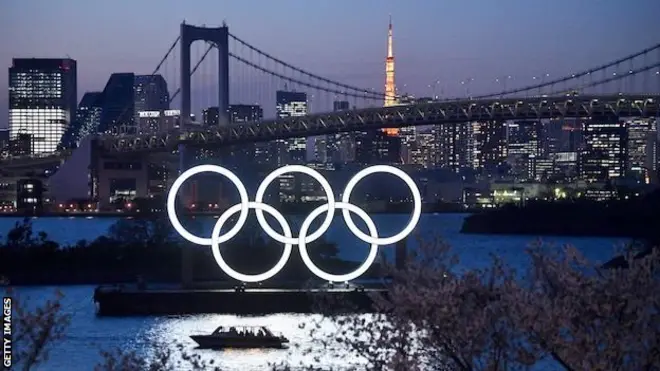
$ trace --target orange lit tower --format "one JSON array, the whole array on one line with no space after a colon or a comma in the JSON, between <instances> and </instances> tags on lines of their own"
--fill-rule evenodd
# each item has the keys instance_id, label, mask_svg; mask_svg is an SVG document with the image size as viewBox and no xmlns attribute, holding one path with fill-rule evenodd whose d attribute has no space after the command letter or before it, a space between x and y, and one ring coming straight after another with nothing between
<instances>
[{"instance_id":1,"label":"orange lit tower","mask_svg":"<svg viewBox=\"0 0 660 371\"><path fill-rule=\"evenodd\" d=\"M388 31L387 54L385 66L386 77L384 106L386 107L395 105L398 103L396 98L395 81L394 56L393 53L393 40L392 21L390 16L389 28ZM398 135L399 130L395 128L387 128L382 130L389 135Z\"/></svg>"}]
</instances>

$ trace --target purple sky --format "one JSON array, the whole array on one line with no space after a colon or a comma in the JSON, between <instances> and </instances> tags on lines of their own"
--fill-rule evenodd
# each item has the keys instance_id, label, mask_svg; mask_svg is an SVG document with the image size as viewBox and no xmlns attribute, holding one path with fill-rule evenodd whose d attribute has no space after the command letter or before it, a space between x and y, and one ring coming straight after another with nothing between
<instances>
[{"instance_id":1,"label":"purple sky","mask_svg":"<svg viewBox=\"0 0 660 371\"><path fill-rule=\"evenodd\" d=\"M3 40L0 50L0 64L5 72L14 57L72 57L78 61L79 96L90 90L101 90L112 72L150 73L178 34L180 22L185 19L190 24L216 26L226 20L232 33L287 62L312 72L353 85L382 89L388 15L392 14L394 25L397 86L413 94L432 95L427 85L438 79L447 95L460 94L460 80L474 77L474 92L496 91L494 78L511 74L518 85L522 81L531 83L532 76L548 73L554 77L593 66L642 49L660 41L660 0L551 0L416 0L408 1L372 0L280 0L276 1L256 0L227 1L219 0L125 0L103 1L77 0L3 0L0 6L0 34ZM7 72L0 73L0 127L5 127L7 119ZM194 79L193 108L198 109L206 103L199 93L209 91L209 87ZM174 77L178 62L170 61L164 74L172 91L179 85ZM232 95L245 98L248 93L235 91L233 86Z\"/></svg>"}]
</instances>

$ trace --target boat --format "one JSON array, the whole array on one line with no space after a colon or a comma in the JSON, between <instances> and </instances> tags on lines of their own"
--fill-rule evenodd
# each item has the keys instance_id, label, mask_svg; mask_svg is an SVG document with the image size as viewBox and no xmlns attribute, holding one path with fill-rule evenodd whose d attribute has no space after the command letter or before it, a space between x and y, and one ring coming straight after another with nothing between
<instances>
[{"instance_id":1,"label":"boat","mask_svg":"<svg viewBox=\"0 0 660 371\"><path fill-rule=\"evenodd\" d=\"M280 334L276 334L272 332L267 328L262 326L236 326L230 327L220 326L214 332L209 335L191 335L190 338L196 342L200 348L212 349L233 348L285 348L289 341L287 338Z\"/></svg>"}]
</instances>

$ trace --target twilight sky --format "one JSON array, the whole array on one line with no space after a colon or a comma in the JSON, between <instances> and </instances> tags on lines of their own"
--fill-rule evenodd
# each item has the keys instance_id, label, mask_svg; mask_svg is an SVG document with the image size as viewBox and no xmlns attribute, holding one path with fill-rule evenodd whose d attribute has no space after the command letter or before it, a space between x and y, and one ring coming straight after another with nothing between
<instances>
[{"instance_id":1,"label":"twilight sky","mask_svg":"<svg viewBox=\"0 0 660 371\"><path fill-rule=\"evenodd\" d=\"M170 0L2 0L0 6L0 66L6 71L13 57L72 57L78 61L78 96L89 90L102 90L111 72L150 73L178 34L180 21L198 25L218 26L226 19L232 33L287 62L318 74L353 85L382 90L388 14L393 16L397 87L414 94L432 95L427 85L439 79L446 95L460 94L460 80L474 78L474 91L495 91L495 77L512 75L516 81L531 81L532 76L548 73L552 76L564 75L609 61L660 42L660 0L416 0L404 1L382 0L196 0L192 1ZM0 128L7 125L7 72L0 74ZM173 91L178 85L172 73L165 75ZM199 97L193 97L193 108L203 105ZM194 80L193 91L206 91Z\"/></svg>"}]
</instances>

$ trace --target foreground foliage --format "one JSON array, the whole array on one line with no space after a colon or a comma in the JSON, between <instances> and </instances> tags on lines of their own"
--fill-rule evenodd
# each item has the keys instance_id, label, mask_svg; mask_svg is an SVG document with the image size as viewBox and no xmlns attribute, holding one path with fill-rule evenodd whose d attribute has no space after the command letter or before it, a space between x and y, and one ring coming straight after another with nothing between
<instances>
[{"instance_id":1,"label":"foreground foliage","mask_svg":"<svg viewBox=\"0 0 660 371\"><path fill-rule=\"evenodd\" d=\"M305 324L314 340L314 349L294 349L312 354L336 354L357 370L406 370L489 371L552 369L575 371L614 370L660 370L660 260L657 252L635 260L628 254L628 269L604 269L587 261L573 247L557 248L537 244L528 248L529 268L524 272L516 272L495 257L488 268L457 272L457 259L440 239L420 242L420 248L398 269L384 265L390 291L390 295L376 295L374 313L348 315L335 313L322 296L318 298L320 308L328 314L322 321ZM97 371L214 369L214 365L203 361L199 356L187 354L181 345L153 344L153 354L149 357L119 350L104 351ZM69 320L58 305L48 304L34 312L16 311L17 321L26 333L39 335L20 338L25 351L17 358L26 365L25 370L45 359L49 342L62 336ZM304 369L328 369L312 365L274 365L275 370ZM334 330L330 337L321 328L327 329L329 323Z\"/></svg>"},{"instance_id":2,"label":"foreground foliage","mask_svg":"<svg viewBox=\"0 0 660 371\"><path fill-rule=\"evenodd\" d=\"M319 348L308 350L319 354L336 348L338 342L346 347L343 359L362 359L353 366L357 370L435 370L468 371L547 370L589 371L600 370L660 370L660 259L656 251L640 259L633 259L634 253L626 254L628 269L605 269L584 259L576 249L567 246L562 248L535 244L526 251L530 261L527 272L514 272L495 256L489 268L456 273L458 260L441 240L419 242L421 247L400 270L388 267L392 279L389 296L375 295L376 315L332 315L310 327ZM336 330L334 339L329 340L321 331L330 323ZM281 365L275 369L286 370L291 366ZM308 365L309 370L323 369Z\"/></svg>"}]
</instances>

